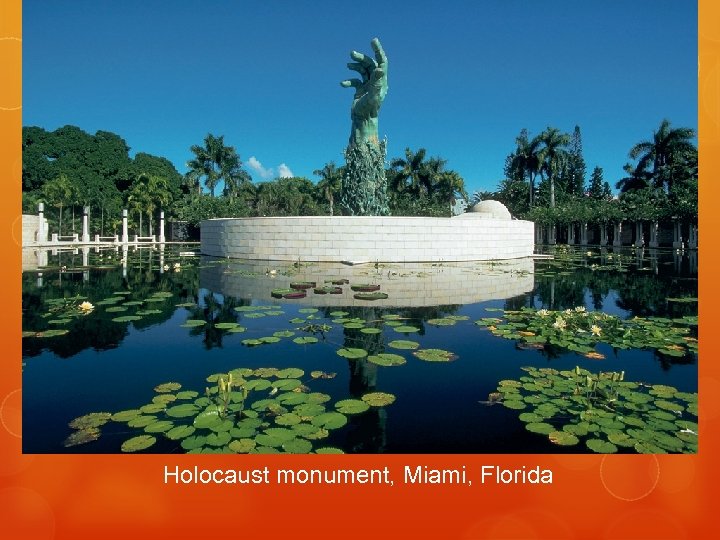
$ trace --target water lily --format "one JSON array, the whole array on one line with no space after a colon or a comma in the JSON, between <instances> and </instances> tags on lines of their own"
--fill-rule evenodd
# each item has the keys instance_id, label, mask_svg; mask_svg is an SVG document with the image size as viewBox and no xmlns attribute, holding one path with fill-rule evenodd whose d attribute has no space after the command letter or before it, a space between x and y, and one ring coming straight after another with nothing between
<instances>
[{"instance_id":1,"label":"water lily","mask_svg":"<svg viewBox=\"0 0 720 540\"><path fill-rule=\"evenodd\" d=\"M563 312L567 315L568 315L572 314L572 310L568 308Z\"/></svg>"},{"instance_id":2,"label":"water lily","mask_svg":"<svg viewBox=\"0 0 720 540\"><path fill-rule=\"evenodd\" d=\"M94 309L94 305L87 301L84 301L78 306L81 312L85 314L89 313Z\"/></svg>"},{"instance_id":3,"label":"water lily","mask_svg":"<svg viewBox=\"0 0 720 540\"><path fill-rule=\"evenodd\" d=\"M170 270L169 269L169 267L167 264L163 266L163 270L166 271Z\"/></svg>"},{"instance_id":4,"label":"water lily","mask_svg":"<svg viewBox=\"0 0 720 540\"><path fill-rule=\"evenodd\" d=\"M175 263L174 264L174 268L179 269L181 265L179 265L181 264L177 262Z\"/></svg>"},{"instance_id":5,"label":"water lily","mask_svg":"<svg viewBox=\"0 0 720 540\"><path fill-rule=\"evenodd\" d=\"M560 330L564 330L566 328L567 324L565 320L561 317L557 317L555 322L553 323L553 327Z\"/></svg>"},{"instance_id":6,"label":"water lily","mask_svg":"<svg viewBox=\"0 0 720 540\"><path fill-rule=\"evenodd\" d=\"M592 325L590 329L592 333L592 335L596 336L600 336L602 328L597 325Z\"/></svg>"},{"instance_id":7,"label":"water lily","mask_svg":"<svg viewBox=\"0 0 720 540\"><path fill-rule=\"evenodd\" d=\"M537 313L539 316L544 317L548 315L549 313L550 312L546 309L542 309L537 312Z\"/></svg>"},{"instance_id":8,"label":"water lily","mask_svg":"<svg viewBox=\"0 0 720 540\"><path fill-rule=\"evenodd\" d=\"M579 306L575 308L575 312L580 313L582 313L586 311L586 308L583 306Z\"/></svg>"}]
</instances>

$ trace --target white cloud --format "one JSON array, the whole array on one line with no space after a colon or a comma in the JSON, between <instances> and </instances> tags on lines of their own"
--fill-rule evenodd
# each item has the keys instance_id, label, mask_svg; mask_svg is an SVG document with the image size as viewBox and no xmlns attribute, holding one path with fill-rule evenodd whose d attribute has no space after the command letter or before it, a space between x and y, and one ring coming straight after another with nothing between
<instances>
[{"instance_id":1,"label":"white cloud","mask_svg":"<svg viewBox=\"0 0 720 540\"><path fill-rule=\"evenodd\" d=\"M295 176L288 166L284 163L281 163L278 167L278 176L282 178L290 177L294 177Z\"/></svg>"},{"instance_id":2,"label":"white cloud","mask_svg":"<svg viewBox=\"0 0 720 540\"><path fill-rule=\"evenodd\" d=\"M274 173L272 168L268 169L264 168L259 160L258 160L252 155L247 162L248 167L257 174L263 179L269 179L273 177Z\"/></svg>"},{"instance_id":3,"label":"white cloud","mask_svg":"<svg viewBox=\"0 0 720 540\"><path fill-rule=\"evenodd\" d=\"M281 163L277 168L277 176L274 168L265 168L259 160L255 156L251 156L247 161L247 166L257 175L263 180L271 179L277 177L293 177L294 175L290 168L285 163Z\"/></svg>"}]
</instances>

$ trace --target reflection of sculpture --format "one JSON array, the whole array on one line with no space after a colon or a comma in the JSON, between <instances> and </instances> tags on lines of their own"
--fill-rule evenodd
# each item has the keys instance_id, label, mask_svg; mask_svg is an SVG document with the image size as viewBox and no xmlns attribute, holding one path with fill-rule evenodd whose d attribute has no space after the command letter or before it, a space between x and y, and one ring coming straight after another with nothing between
<instances>
[{"instance_id":1,"label":"reflection of sculpture","mask_svg":"<svg viewBox=\"0 0 720 540\"><path fill-rule=\"evenodd\" d=\"M358 79L353 79L341 81L342 87L355 87L355 95L351 109L352 129L349 144L352 146L361 142L369 141L378 144L378 115L381 104L384 99L388 89L387 78L387 58L378 39L372 39L371 45L375 53L376 60L356 51L351 51L351 57L355 62L347 64L349 68L356 71L362 76L362 80Z\"/></svg>"},{"instance_id":2,"label":"reflection of sculpture","mask_svg":"<svg viewBox=\"0 0 720 540\"><path fill-rule=\"evenodd\" d=\"M342 184L339 202L344 214L353 215L387 215L389 211L387 203L385 167L386 143L378 140L378 114L388 89L387 78L388 61L379 41L376 37L371 43L375 55L375 59L355 51L351 52L351 58L356 62L348 63L348 67L361 75L362 79L350 79L341 82L342 87L355 87L355 94L351 108L352 127L348 147L345 152L346 169Z\"/></svg>"}]
</instances>

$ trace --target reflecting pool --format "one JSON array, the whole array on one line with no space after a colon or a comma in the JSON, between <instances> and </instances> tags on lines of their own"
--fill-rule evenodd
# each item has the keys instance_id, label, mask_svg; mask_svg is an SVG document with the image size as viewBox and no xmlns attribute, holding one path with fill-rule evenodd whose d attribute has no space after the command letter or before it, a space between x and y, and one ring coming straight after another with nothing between
<instances>
[{"instance_id":1,"label":"reflecting pool","mask_svg":"<svg viewBox=\"0 0 720 540\"><path fill-rule=\"evenodd\" d=\"M199 257L196 246L23 252L23 448L25 453L206 452L486 453L693 452L697 450L697 252L648 249L553 248L544 258L470 263L340 265L226 260Z\"/></svg>"}]
</instances>

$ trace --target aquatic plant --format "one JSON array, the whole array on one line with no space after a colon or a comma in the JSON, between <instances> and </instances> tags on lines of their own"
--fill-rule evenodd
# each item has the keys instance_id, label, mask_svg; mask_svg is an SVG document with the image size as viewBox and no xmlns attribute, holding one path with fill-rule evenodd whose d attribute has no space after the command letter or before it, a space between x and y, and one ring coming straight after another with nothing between
<instances>
[{"instance_id":1,"label":"aquatic plant","mask_svg":"<svg viewBox=\"0 0 720 540\"><path fill-rule=\"evenodd\" d=\"M493 335L533 345L535 349L551 345L582 354L590 354L590 358L597 358L595 346L601 343L607 344L614 348L623 349L635 348L655 350L664 355L679 357L698 353L698 341L692 330L697 326L697 316L688 316L672 319L657 317L623 319L606 313L589 311L581 306L574 309L567 309L563 311L538 310L527 308L519 310L505 310L503 319L494 317L482 318L475 323L490 330Z\"/></svg>"},{"instance_id":2,"label":"aquatic plant","mask_svg":"<svg viewBox=\"0 0 720 540\"><path fill-rule=\"evenodd\" d=\"M181 390L180 383L168 382L156 385L156 394L151 403L112 414L105 412L87 414L72 421L69 426L75 430L65 441L66 447L96 441L101 436L100 427L109 421L126 424L129 428L141 431L123 442L120 448L121 452L140 452L158 444L161 440L178 445L182 450L193 453L311 453L317 441L327 438L332 430L341 428L347 424L349 415L361 415L373 407L381 407L391 404L395 399L393 395L378 392L364 395L361 399L344 398L329 406L330 396L320 392L312 392L301 379L305 374L304 370L293 367L281 369L266 367L254 369L243 367L224 373L213 373L206 380L215 385L206 387L203 397L193 390ZM335 374L315 370L310 375L311 380L318 381L334 378ZM343 453L338 448L318 446L323 453Z\"/></svg>"},{"instance_id":3,"label":"aquatic plant","mask_svg":"<svg viewBox=\"0 0 720 540\"><path fill-rule=\"evenodd\" d=\"M624 372L602 372L596 373L577 367L573 370L560 371L550 368L524 367L526 374L515 380L503 380L485 403L489 405L501 403L507 408L520 411L519 417L528 431L548 436L551 443L565 446L579 444L583 439L587 448L598 453L614 453L621 447L641 453L661 453L672 452L695 453L697 449L697 393L680 392L676 388L664 385L653 385L625 380Z\"/></svg>"}]
</instances>

